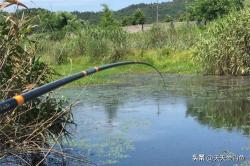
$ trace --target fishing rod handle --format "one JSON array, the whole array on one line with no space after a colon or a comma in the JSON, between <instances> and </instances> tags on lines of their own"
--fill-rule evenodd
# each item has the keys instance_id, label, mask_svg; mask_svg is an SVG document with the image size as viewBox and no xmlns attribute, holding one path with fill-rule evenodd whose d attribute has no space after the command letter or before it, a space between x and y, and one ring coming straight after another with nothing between
<instances>
[{"instance_id":1,"label":"fishing rod handle","mask_svg":"<svg viewBox=\"0 0 250 166\"><path fill-rule=\"evenodd\" d=\"M71 82L92 74L100 70L96 67L95 67L79 73L75 74L59 80L53 82L42 86L38 88L32 90L28 92L18 95L3 102L0 102L0 114L3 114L13 110L18 106L20 106L27 102L40 96L58 88Z\"/></svg>"}]
</instances>

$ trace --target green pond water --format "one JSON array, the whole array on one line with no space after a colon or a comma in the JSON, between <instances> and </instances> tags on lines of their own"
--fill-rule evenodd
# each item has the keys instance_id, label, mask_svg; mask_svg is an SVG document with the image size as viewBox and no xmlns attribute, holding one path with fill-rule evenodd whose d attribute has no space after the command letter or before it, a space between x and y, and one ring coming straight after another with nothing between
<instances>
[{"instance_id":1,"label":"green pond water","mask_svg":"<svg viewBox=\"0 0 250 166\"><path fill-rule=\"evenodd\" d=\"M118 84L93 86L78 88L73 88L60 90L59 94L64 96L77 104L73 108L74 119L77 126L73 131L73 139L65 147L65 151L73 154L85 156L94 163L98 165L125 166L168 166L211 165L250 165L250 125L250 77L226 77L165 75L164 78L168 87L163 88L161 80L157 75L146 74L142 75L118 75L108 78L117 80L122 82ZM83 165L85 164L69 160L68 165Z\"/></svg>"}]
</instances>

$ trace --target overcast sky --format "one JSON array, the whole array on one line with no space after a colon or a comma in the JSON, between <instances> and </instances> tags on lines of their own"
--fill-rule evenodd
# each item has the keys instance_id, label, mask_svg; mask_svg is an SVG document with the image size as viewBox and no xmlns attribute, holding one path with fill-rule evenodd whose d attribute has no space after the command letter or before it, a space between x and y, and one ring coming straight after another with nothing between
<instances>
[{"instance_id":1,"label":"overcast sky","mask_svg":"<svg viewBox=\"0 0 250 166\"><path fill-rule=\"evenodd\" d=\"M118 10L132 4L145 3L153 3L158 1L156 0L19 0L28 6L30 8L45 8L54 11L98 11L102 10L100 4L108 4L111 9L114 10ZM159 0L159 2L164 2L169 1L171 0Z\"/></svg>"}]
</instances>

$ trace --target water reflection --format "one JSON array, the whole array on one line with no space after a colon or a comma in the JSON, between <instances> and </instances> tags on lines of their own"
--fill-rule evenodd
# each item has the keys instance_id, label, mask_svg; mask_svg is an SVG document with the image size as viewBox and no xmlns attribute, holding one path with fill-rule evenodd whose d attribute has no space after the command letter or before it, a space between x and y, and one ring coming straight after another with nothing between
<instances>
[{"instance_id":1,"label":"water reflection","mask_svg":"<svg viewBox=\"0 0 250 166\"><path fill-rule=\"evenodd\" d=\"M216 129L218 128L222 128L227 130L230 131L236 130L243 133L245 135L250 135L250 101L247 99L234 99L212 100L206 100L198 99L188 103L186 115L195 118L195 120L199 121L201 125L208 125L208 126Z\"/></svg>"},{"instance_id":2,"label":"water reflection","mask_svg":"<svg viewBox=\"0 0 250 166\"><path fill-rule=\"evenodd\" d=\"M119 105L121 105L120 100L117 99L112 97L112 98L105 99L106 102L104 104L104 106L103 106L107 115L107 117L108 123L112 124L113 119L116 118L117 110L118 112Z\"/></svg>"}]
</instances>

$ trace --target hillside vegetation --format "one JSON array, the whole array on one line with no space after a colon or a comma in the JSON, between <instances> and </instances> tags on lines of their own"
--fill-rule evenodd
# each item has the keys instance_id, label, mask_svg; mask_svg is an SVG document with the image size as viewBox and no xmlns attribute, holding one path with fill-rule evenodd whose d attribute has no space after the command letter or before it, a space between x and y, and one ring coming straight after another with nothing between
<instances>
[{"instance_id":1,"label":"hillside vegetation","mask_svg":"<svg viewBox=\"0 0 250 166\"><path fill-rule=\"evenodd\" d=\"M132 17L134 12L138 9L139 9L144 13L145 17L145 23L147 24L151 24L156 22L157 14L156 15L157 9L157 5L156 3L146 4L143 3L139 4L131 5L122 9L117 11L113 11L114 19L119 20L120 24L121 24ZM164 22L169 20L169 17L175 21L179 21L186 20L186 5L193 0L174 0L172 1L159 3L159 20L160 22ZM82 12L77 11L69 13L77 17L78 19L86 21L91 24L97 25L101 20L102 14L103 16L103 11L97 12ZM35 8L30 8L32 9L25 10L26 15L27 13L30 17L31 16L43 15L45 13L49 14L54 12L51 12L45 9ZM51 17L47 17L48 21ZM24 12L23 10L22 10L18 12ZM67 12L59 12L61 13L65 13ZM131 24L133 23L128 23Z\"/></svg>"},{"instance_id":2,"label":"hillside vegetation","mask_svg":"<svg viewBox=\"0 0 250 166\"><path fill-rule=\"evenodd\" d=\"M185 5L193 0L172 0L174 1L159 3L159 21L165 21L165 20L167 16L171 16L174 20L181 20L185 19ZM147 4L143 3L140 4L132 5L117 11L114 11L114 15L117 20L123 20L131 16L132 13L139 8L140 9L144 12L146 20L146 23L150 24L155 22L156 21L156 17L157 5L156 3ZM87 20L92 24L98 24L102 15L102 12L73 12L74 15L83 20Z\"/></svg>"}]
</instances>

